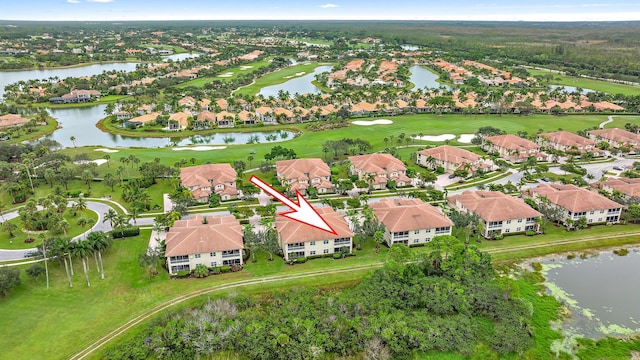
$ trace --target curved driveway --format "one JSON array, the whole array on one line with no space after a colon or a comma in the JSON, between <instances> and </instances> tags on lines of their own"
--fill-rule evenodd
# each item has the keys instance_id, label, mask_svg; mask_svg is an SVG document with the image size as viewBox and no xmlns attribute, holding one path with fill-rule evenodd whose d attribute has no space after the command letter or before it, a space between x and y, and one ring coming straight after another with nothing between
<instances>
[{"instance_id":1,"label":"curved driveway","mask_svg":"<svg viewBox=\"0 0 640 360\"><path fill-rule=\"evenodd\" d=\"M103 222L104 215L108 210L114 208L107 204L99 202L87 201L87 208L97 213L98 219L93 227L87 231L73 238L72 241L76 241L89 232L96 231L110 231L112 228L109 221ZM36 250L36 248L31 248L27 249L11 250L0 249L0 261L4 261L19 260L24 258L24 254ZM5 221L18 217L18 211L14 211L3 215ZM140 225L144 225L153 224L153 218L146 218L144 219L138 219L137 223ZM69 202L70 207L75 202Z\"/></svg>"}]
</instances>

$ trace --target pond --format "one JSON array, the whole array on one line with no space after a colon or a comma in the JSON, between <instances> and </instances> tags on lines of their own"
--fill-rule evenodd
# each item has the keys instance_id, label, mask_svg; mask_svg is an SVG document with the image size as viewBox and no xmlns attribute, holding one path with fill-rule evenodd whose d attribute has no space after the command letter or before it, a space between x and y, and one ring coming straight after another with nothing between
<instances>
[{"instance_id":1,"label":"pond","mask_svg":"<svg viewBox=\"0 0 640 360\"><path fill-rule=\"evenodd\" d=\"M608 336L618 336L640 333L640 281L638 277L640 270L640 251L633 249L625 256L617 255L610 251L605 251L598 254L573 258L547 259L541 262L543 269L542 273L546 280L547 292L566 304L571 311L571 317L561 324L562 331L570 339L576 336L588 338L600 338Z\"/></svg>"},{"instance_id":2,"label":"pond","mask_svg":"<svg viewBox=\"0 0 640 360\"><path fill-rule=\"evenodd\" d=\"M437 80L439 76L422 66L418 65L415 65L411 67L410 66L409 70L411 74L409 79L411 83L415 85L412 89L413 92L419 89L429 88L431 89L441 87L441 86L450 89L450 87L446 85L438 83Z\"/></svg>"},{"instance_id":3,"label":"pond","mask_svg":"<svg viewBox=\"0 0 640 360\"><path fill-rule=\"evenodd\" d=\"M289 92L291 98L295 93L302 94L317 94L323 91L312 83L315 79L315 75L325 72L331 71L334 66L326 65L316 67L313 73L306 74L306 75L294 78L283 83L262 88L258 94L262 95L266 97L272 96L277 97L280 91Z\"/></svg>"},{"instance_id":4,"label":"pond","mask_svg":"<svg viewBox=\"0 0 640 360\"><path fill-rule=\"evenodd\" d=\"M14 71L0 71L0 100L3 96L5 86L19 81L38 80L53 78L63 79L69 77L91 76L100 74L106 71L121 71L130 72L135 70L138 63L130 62L124 62L122 63L102 63L76 67L52 69L41 69ZM162 56L165 61L169 59L176 61L183 60L190 57L196 57L200 54L194 54L184 53Z\"/></svg>"},{"instance_id":5,"label":"pond","mask_svg":"<svg viewBox=\"0 0 640 360\"><path fill-rule=\"evenodd\" d=\"M55 140L66 147L74 147L74 142L69 139L75 137L75 146L85 146L126 147L144 147L148 148L172 146L199 145L217 145L246 144L252 139L259 143L284 141L294 138L294 133L286 131L229 132L207 135L198 135L182 138L171 138L171 133L167 133L167 138L152 138L130 137L103 132L96 127L96 123L105 116L104 111L106 104L89 107L56 109L48 109L49 114L58 120L61 128L45 138Z\"/></svg>"}]
</instances>

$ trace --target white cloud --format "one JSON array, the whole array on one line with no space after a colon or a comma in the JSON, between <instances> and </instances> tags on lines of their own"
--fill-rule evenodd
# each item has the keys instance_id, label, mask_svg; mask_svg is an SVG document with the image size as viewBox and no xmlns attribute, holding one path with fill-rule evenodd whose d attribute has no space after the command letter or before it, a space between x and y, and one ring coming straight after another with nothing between
<instances>
[{"instance_id":1,"label":"white cloud","mask_svg":"<svg viewBox=\"0 0 640 360\"><path fill-rule=\"evenodd\" d=\"M76 4L80 2L79 0L66 0L67 4L68 3Z\"/></svg>"},{"instance_id":2,"label":"white cloud","mask_svg":"<svg viewBox=\"0 0 640 360\"><path fill-rule=\"evenodd\" d=\"M88 2L103 3L109 3L115 1L113 0L87 0Z\"/></svg>"},{"instance_id":3,"label":"white cloud","mask_svg":"<svg viewBox=\"0 0 640 360\"><path fill-rule=\"evenodd\" d=\"M319 6L322 8L334 8L338 7L338 5L329 3L322 5Z\"/></svg>"}]
</instances>

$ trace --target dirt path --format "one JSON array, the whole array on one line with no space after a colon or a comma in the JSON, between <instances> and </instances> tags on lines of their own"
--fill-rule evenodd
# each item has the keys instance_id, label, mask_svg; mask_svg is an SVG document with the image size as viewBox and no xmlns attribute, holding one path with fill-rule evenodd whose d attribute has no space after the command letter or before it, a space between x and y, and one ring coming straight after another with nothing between
<instances>
[{"instance_id":1,"label":"dirt path","mask_svg":"<svg viewBox=\"0 0 640 360\"><path fill-rule=\"evenodd\" d=\"M199 296L218 291L258 284L327 275L360 271L381 267L384 263L377 263L345 268L341 268L329 270L319 270L293 274L276 275L263 278L243 280L209 287L204 289L193 291L189 293L164 302L154 307L135 317L92 343L88 347L69 358L72 360L78 360L86 358L115 338L135 326L157 314L175 305ZM551 247L558 245L586 242L602 239L603 237L616 238L635 236L640 236L640 231L631 232L612 235L599 236L595 236L566 240L561 240L532 245L524 245L516 246L500 249L484 249L491 254L507 253L514 251L538 248Z\"/></svg>"},{"instance_id":2,"label":"dirt path","mask_svg":"<svg viewBox=\"0 0 640 360\"><path fill-rule=\"evenodd\" d=\"M311 277L367 270L373 268L381 267L384 263L375 263L355 267L341 268L330 270L318 270L295 274L289 274L265 277L265 278L243 280L209 287L204 289L193 291L189 293L164 302L154 307L135 317L89 345L85 349L70 357L71 360L78 360L86 358L119 335L160 312L190 299L212 292L258 284Z\"/></svg>"}]
</instances>

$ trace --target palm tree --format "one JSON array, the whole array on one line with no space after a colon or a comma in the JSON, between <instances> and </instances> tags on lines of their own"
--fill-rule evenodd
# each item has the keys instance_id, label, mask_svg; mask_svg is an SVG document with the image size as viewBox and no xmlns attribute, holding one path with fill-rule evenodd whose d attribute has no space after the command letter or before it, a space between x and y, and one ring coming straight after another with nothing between
<instances>
[{"instance_id":1,"label":"palm tree","mask_svg":"<svg viewBox=\"0 0 640 360\"><path fill-rule=\"evenodd\" d=\"M95 232L91 232L87 237L88 244L92 247L94 254L97 254L96 264L101 274L101 279L104 280L104 270L101 252L108 249L111 245L111 239L108 235L100 231ZM97 264L99 259L99 265Z\"/></svg>"},{"instance_id":2,"label":"palm tree","mask_svg":"<svg viewBox=\"0 0 640 360\"><path fill-rule=\"evenodd\" d=\"M375 247L376 253L380 253L379 252L380 245L384 242L384 234L380 231L376 231L373 236L374 241L376 245Z\"/></svg>"},{"instance_id":3,"label":"palm tree","mask_svg":"<svg viewBox=\"0 0 640 360\"><path fill-rule=\"evenodd\" d=\"M121 232L121 236L124 237L124 230L125 226L129 225L129 217L125 215L119 214L113 219L114 228L119 228Z\"/></svg>"},{"instance_id":4,"label":"palm tree","mask_svg":"<svg viewBox=\"0 0 640 360\"><path fill-rule=\"evenodd\" d=\"M61 258L64 263L65 271L68 279L69 287L73 287L70 270L69 265L67 261L67 252L69 248L69 239L65 238L57 238L55 241L55 253L60 260Z\"/></svg>"},{"instance_id":5,"label":"palm tree","mask_svg":"<svg viewBox=\"0 0 640 360\"><path fill-rule=\"evenodd\" d=\"M110 207L106 213L104 213L103 223L107 221L108 220L109 221L112 228L114 227L114 221L118 214L114 209L111 208Z\"/></svg>"},{"instance_id":6,"label":"palm tree","mask_svg":"<svg viewBox=\"0 0 640 360\"><path fill-rule=\"evenodd\" d=\"M49 286L49 281L48 262L46 248L47 246L46 241L46 237L45 233L41 233L37 236L42 242L42 251L45 265L46 283L46 287L48 290Z\"/></svg>"},{"instance_id":7,"label":"palm tree","mask_svg":"<svg viewBox=\"0 0 640 360\"><path fill-rule=\"evenodd\" d=\"M83 270L85 275L85 279L87 283L87 286L90 286L88 275L87 257L94 251L86 240L84 241L78 241L74 246L72 250L73 256L81 259L83 266Z\"/></svg>"},{"instance_id":8,"label":"palm tree","mask_svg":"<svg viewBox=\"0 0 640 360\"><path fill-rule=\"evenodd\" d=\"M72 142L74 146L75 149L76 145L75 140L76 140L75 136L71 136L70 139Z\"/></svg>"},{"instance_id":9,"label":"palm tree","mask_svg":"<svg viewBox=\"0 0 640 360\"><path fill-rule=\"evenodd\" d=\"M139 217L140 213L142 209L141 208L137 206L133 206L130 211L129 214L130 219L133 221L134 225L137 225L137 220Z\"/></svg>"}]
</instances>

